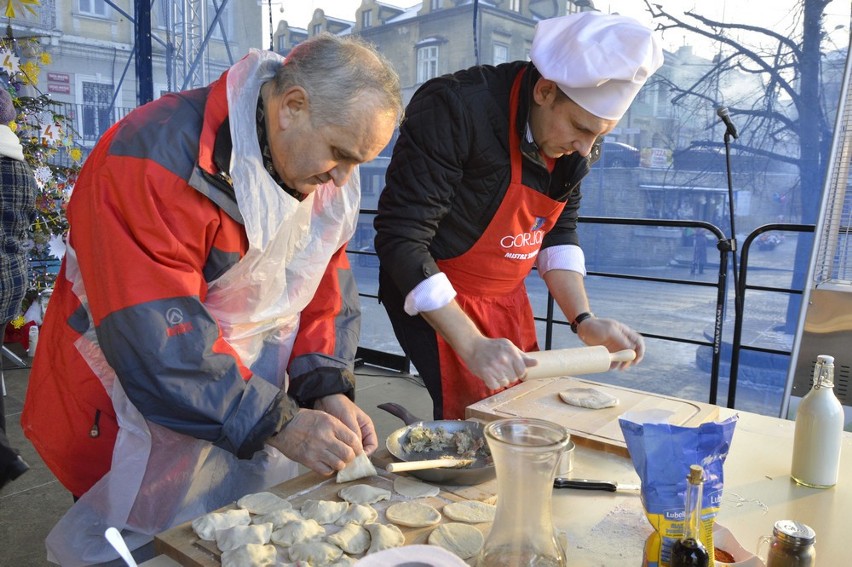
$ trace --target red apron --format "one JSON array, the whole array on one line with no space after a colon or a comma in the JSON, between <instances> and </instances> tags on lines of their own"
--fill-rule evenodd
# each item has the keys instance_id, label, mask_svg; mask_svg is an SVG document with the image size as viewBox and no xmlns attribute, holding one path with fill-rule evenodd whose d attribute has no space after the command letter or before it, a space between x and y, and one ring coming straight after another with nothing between
<instances>
[{"instance_id":1,"label":"red apron","mask_svg":"<svg viewBox=\"0 0 852 567\"><path fill-rule=\"evenodd\" d=\"M457 257L436 262L440 269L447 275L457 293L456 301L486 337L508 338L523 352L538 350L533 315L524 281L534 264L544 236L554 225L566 205L522 184L522 155L519 148L520 140L515 128L519 90L523 74L522 70L515 79L510 96L510 141L511 181L506 194L495 215L482 235L468 251ZM463 419L465 407L501 390L490 390L469 369L439 334L438 339L444 419Z\"/></svg>"}]
</instances>

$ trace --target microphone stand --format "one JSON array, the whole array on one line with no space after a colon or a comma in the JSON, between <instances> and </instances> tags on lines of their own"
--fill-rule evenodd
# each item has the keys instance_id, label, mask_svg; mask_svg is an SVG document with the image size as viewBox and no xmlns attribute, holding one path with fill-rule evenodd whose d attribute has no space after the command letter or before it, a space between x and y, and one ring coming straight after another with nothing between
<instances>
[{"instance_id":1,"label":"microphone stand","mask_svg":"<svg viewBox=\"0 0 852 567\"><path fill-rule=\"evenodd\" d=\"M716 247L724 253L730 252L733 278L734 283L733 290L734 296L735 316L741 317L743 312L742 300L739 291L739 283L737 267L737 253L734 207L734 198L730 152L730 142L732 135L731 129L727 127L724 137L725 152L726 156L727 190L729 205L729 215L731 235L729 239L720 241ZM729 390L727 407L733 409L735 404L736 388L736 375L738 368L738 356L739 352L732 343L732 355L729 373Z\"/></svg>"}]
</instances>

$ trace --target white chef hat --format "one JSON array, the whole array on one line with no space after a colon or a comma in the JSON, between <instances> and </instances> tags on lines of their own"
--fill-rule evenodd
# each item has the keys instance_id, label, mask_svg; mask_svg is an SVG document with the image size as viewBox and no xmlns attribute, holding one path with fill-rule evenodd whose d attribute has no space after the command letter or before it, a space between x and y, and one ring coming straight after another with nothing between
<instances>
[{"instance_id":1,"label":"white chef hat","mask_svg":"<svg viewBox=\"0 0 852 567\"><path fill-rule=\"evenodd\" d=\"M530 54L531 60L544 78L555 82L564 93L582 108L603 119L619 121L646 80L663 64L662 48L652 31L632 18L595 12L584 12L576 14L544 20L537 24Z\"/></svg>"}]
</instances>

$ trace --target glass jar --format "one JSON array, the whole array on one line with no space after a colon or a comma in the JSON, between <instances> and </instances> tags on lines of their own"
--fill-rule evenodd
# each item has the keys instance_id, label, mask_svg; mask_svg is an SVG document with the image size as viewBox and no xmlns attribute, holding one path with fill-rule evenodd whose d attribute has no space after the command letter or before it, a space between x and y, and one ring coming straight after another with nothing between
<instances>
[{"instance_id":1,"label":"glass jar","mask_svg":"<svg viewBox=\"0 0 852 567\"><path fill-rule=\"evenodd\" d=\"M497 480L497 508L494 522L476 564L480 567L562 567L566 565L565 553L558 541L553 525L551 512L554 474L559 460L569 441L569 432L561 425L538 419L512 418L494 421L485 426L484 431L495 465Z\"/></svg>"},{"instance_id":2,"label":"glass jar","mask_svg":"<svg viewBox=\"0 0 852 567\"><path fill-rule=\"evenodd\" d=\"M815 538L815 531L805 524L790 520L782 520L775 523L772 537L764 536L760 538L758 545L758 555L763 556L761 549L764 544L769 543L765 561L767 567L813 567L815 563L816 551L814 546Z\"/></svg>"}]
</instances>

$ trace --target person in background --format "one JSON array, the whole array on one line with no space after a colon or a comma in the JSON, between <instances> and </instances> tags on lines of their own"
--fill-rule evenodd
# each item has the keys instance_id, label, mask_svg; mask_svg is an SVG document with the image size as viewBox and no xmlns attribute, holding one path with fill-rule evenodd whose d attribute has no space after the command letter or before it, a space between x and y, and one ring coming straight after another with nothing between
<instances>
[{"instance_id":1,"label":"person in background","mask_svg":"<svg viewBox=\"0 0 852 567\"><path fill-rule=\"evenodd\" d=\"M360 203L359 164L374 159L390 140L403 111L399 79L384 57L358 39L320 35L297 45L285 60L276 53L253 50L208 87L165 96L132 112L104 134L83 166L68 206L68 249L45 318L22 418L23 429L46 463L77 500L47 538L49 557L88 563L116 557L102 537L105 526L122 527L132 548L146 545L155 533L296 476L298 462L326 476L379 446L371 419L354 403L354 359L361 325L357 292L344 249L356 226Z\"/></svg>"},{"instance_id":2,"label":"person in background","mask_svg":"<svg viewBox=\"0 0 852 567\"><path fill-rule=\"evenodd\" d=\"M637 364L644 355L642 336L619 321L593 316L584 288L584 258L576 232L581 182L600 153L598 140L613 130L643 84L662 63L662 50L651 31L630 18L587 12L538 22L528 61L476 67L428 81L413 95L389 166L375 221L375 246L380 262L380 295L401 345L423 378L433 400L434 418L463 418L465 407L516 382L535 361L523 353L538 350L532 311L523 280L535 265L573 330L586 345L604 345L611 351L635 349Z\"/></svg>"},{"instance_id":3,"label":"person in background","mask_svg":"<svg viewBox=\"0 0 852 567\"><path fill-rule=\"evenodd\" d=\"M6 325L18 314L28 286L28 261L25 246L30 228L35 219L35 202L37 186L32 170L24 160L23 149L18 136L9 128L9 123L15 120L17 114L11 96L4 86L0 86L0 343L5 335ZM0 392L0 488L24 473L30 468L16 450L12 448L6 434L6 422L4 397L6 392Z\"/></svg>"}]
</instances>

